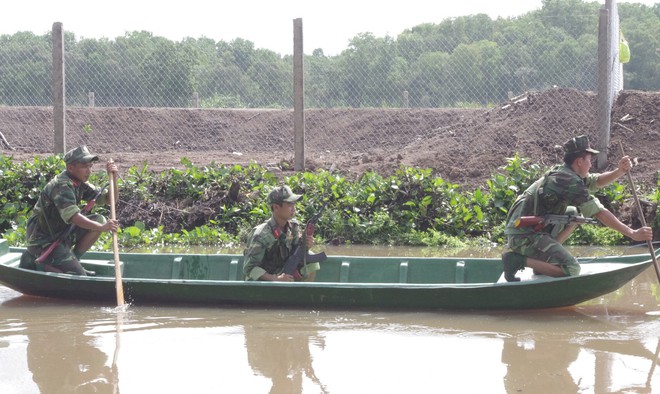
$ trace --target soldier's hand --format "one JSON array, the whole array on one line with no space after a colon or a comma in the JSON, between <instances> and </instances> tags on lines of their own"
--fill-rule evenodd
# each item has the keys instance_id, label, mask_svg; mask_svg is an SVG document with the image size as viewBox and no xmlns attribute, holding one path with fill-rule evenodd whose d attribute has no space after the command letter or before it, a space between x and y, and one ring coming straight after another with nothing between
<instances>
[{"instance_id":1,"label":"soldier's hand","mask_svg":"<svg viewBox=\"0 0 660 394\"><path fill-rule=\"evenodd\" d=\"M113 161L110 161L106 163L106 170L108 174L113 173L113 172L116 173L118 172L118 168L117 164Z\"/></svg>"},{"instance_id":2,"label":"soldier's hand","mask_svg":"<svg viewBox=\"0 0 660 394\"><path fill-rule=\"evenodd\" d=\"M278 275L277 274L276 281L290 282L292 282L294 281L294 277L291 275L284 273L282 273Z\"/></svg>"},{"instance_id":3,"label":"soldier's hand","mask_svg":"<svg viewBox=\"0 0 660 394\"><path fill-rule=\"evenodd\" d=\"M118 231L119 227L119 222L115 219L109 219L102 227L102 231L107 232L114 232Z\"/></svg>"},{"instance_id":4,"label":"soldier's hand","mask_svg":"<svg viewBox=\"0 0 660 394\"><path fill-rule=\"evenodd\" d=\"M627 155L622 157L619 161L618 165L618 169L622 170L624 172L628 172L632 167L633 166L629 156L628 157Z\"/></svg>"},{"instance_id":5,"label":"soldier's hand","mask_svg":"<svg viewBox=\"0 0 660 394\"><path fill-rule=\"evenodd\" d=\"M647 226L648 227L642 227L633 231L632 235L629 237L636 241L647 241L652 240L653 236L653 233L652 228Z\"/></svg>"}]
</instances>

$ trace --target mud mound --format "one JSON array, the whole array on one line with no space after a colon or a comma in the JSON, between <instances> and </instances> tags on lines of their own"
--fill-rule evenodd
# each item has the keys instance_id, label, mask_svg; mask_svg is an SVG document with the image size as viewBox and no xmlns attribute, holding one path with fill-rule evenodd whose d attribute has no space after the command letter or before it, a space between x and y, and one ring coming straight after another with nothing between
<instances>
[{"instance_id":1,"label":"mud mound","mask_svg":"<svg viewBox=\"0 0 660 394\"><path fill-rule=\"evenodd\" d=\"M544 166L555 164L562 161L561 145L569 137L580 134L588 134L593 142L598 140L596 128L597 99L594 93L577 91L572 89L553 89L539 93L529 94L513 102L508 102L490 110L466 111L455 122L451 122L428 138L407 145L395 152L388 153L375 149L341 163L341 167L357 173L369 169L384 173L392 173L400 164L431 168L453 182L468 185L481 184L495 170L506 163L506 158L518 153ZM608 158L608 169L613 169L621 156L618 144L622 140L626 154L639 158L639 164L634 170L635 179L649 188L656 186L656 174L660 169L658 150L660 146L660 129L658 125L660 114L660 92L625 91L620 94L612 112L611 137Z\"/></svg>"}]
</instances>

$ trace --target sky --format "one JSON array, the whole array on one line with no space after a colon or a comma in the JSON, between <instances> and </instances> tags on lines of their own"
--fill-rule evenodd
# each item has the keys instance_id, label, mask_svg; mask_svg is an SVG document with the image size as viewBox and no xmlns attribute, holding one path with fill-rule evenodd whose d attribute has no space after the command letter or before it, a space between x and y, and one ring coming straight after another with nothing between
<instances>
[{"instance_id":1,"label":"sky","mask_svg":"<svg viewBox=\"0 0 660 394\"><path fill-rule=\"evenodd\" d=\"M369 32L378 37L395 37L404 30L423 23L438 23L447 18L484 13L492 18L516 16L541 8L543 0L406 0L394 2L390 0L336 0L332 1L298 0L226 0L222 1L204 0L169 1L165 0L127 0L95 1L67 0L63 1L45 0L11 0L4 2L0 14L0 35L26 31L41 35L51 31L54 22L61 22L65 31L74 33L77 39L88 38L116 38L133 31L144 31L176 41L189 37L196 38L206 37L214 40L229 42L237 37L252 41L256 48L266 48L281 54L291 54L293 50L293 19L302 18L304 52L308 54L320 47L326 55L336 55L348 47L349 40L361 33ZM653 5L656 0L619 0L618 3L629 2ZM602 5L606 0L598 0Z\"/></svg>"}]
</instances>

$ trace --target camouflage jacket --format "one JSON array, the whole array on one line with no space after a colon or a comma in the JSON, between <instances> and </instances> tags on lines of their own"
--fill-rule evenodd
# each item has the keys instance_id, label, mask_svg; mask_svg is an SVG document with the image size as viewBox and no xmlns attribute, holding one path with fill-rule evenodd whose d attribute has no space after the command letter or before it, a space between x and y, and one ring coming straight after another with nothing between
<instances>
[{"instance_id":1,"label":"camouflage jacket","mask_svg":"<svg viewBox=\"0 0 660 394\"><path fill-rule=\"evenodd\" d=\"M279 273L282 269L286 260L300 242L300 230L298 221L292 220L287 224L285 234L280 231L273 216L270 220L257 226L250 232L244 252L244 273L247 280L258 280L264 273L275 274Z\"/></svg>"},{"instance_id":2,"label":"camouflage jacket","mask_svg":"<svg viewBox=\"0 0 660 394\"><path fill-rule=\"evenodd\" d=\"M584 217L591 217L605 208L592 193L598 190L597 181L599 174L589 174L585 179L581 178L569 167L565 165L557 165L550 170L542 177L534 183L517 198L509 211L506 223L505 234L523 234L534 230L530 227L524 228L516 228L513 223L522 216L539 216L547 214L556 214L561 215L565 214L567 206L575 206Z\"/></svg>"},{"instance_id":3,"label":"camouflage jacket","mask_svg":"<svg viewBox=\"0 0 660 394\"><path fill-rule=\"evenodd\" d=\"M84 182L74 181L65 170L53 179L44 187L29 219L27 225L27 246L40 246L52 243L66 230L72 217L81 211L79 205L83 200L87 201L93 198L98 191L93 185ZM105 204L107 192L103 192L97 200L96 204Z\"/></svg>"}]
</instances>

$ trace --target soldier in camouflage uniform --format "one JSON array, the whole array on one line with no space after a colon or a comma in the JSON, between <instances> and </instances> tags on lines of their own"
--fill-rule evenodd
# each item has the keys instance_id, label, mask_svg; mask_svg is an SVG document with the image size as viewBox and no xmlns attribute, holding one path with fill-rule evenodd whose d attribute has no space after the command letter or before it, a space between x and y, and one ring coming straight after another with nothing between
<instances>
[{"instance_id":1,"label":"soldier in camouflage uniform","mask_svg":"<svg viewBox=\"0 0 660 394\"><path fill-rule=\"evenodd\" d=\"M274 188L269 195L269 202L273 214L269 220L255 227L248 236L247 244L244 253L244 273L247 280L282 281L295 281L293 276L281 272L285 262L301 241L301 230L298 221L293 218L295 214L295 202L302 196L293 193L287 185ZM306 281L314 281L315 272L320 269L320 263L308 263L300 271ZM311 248L313 244L313 236L306 237L307 246Z\"/></svg>"},{"instance_id":2,"label":"soldier in camouflage uniform","mask_svg":"<svg viewBox=\"0 0 660 394\"><path fill-rule=\"evenodd\" d=\"M50 181L43 190L27 223L27 252L22 255L20 267L54 272L86 275L90 271L85 271L79 261L81 257L98 239L102 232L119 230L117 220L108 220L100 214L82 215L79 206L81 200L90 201L99 190L87 182L90 176L93 164L100 159L96 156L91 154L85 145L71 150L64 155L66 170ZM65 232L71 223L76 226L66 241L59 244L42 264L35 264L35 259ZM110 162L105 166L108 174L118 171L116 164ZM106 204L107 190L97 198L97 204ZM115 184L115 196L117 192Z\"/></svg>"},{"instance_id":3,"label":"soldier in camouflage uniform","mask_svg":"<svg viewBox=\"0 0 660 394\"><path fill-rule=\"evenodd\" d=\"M515 227L516 220L523 216L541 216L546 214L575 215L579 213L585 217L595 217L603 224L639 242L652 239L652 231L649 226L634 230L621 222L608 210L599 201L592 193L616 180L626 173L633 165L628 156L621 157L616 170L600 174L590 174L592 155L599 152L590 148L587 136L582 135L568 140L564 145L564 164L555 166L517 198L508 214L505 231L509 242L502 255L504 275L507 281L520 281L514 274L526 266L533 268L536 273L555 277L579 275L580 267L576 260L565 248L562 244L570 235L577 225L547 225L537 232L531 227Z\"/></svg>"}]
</instances>

